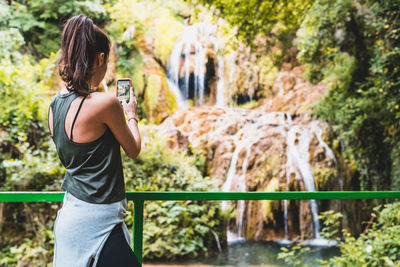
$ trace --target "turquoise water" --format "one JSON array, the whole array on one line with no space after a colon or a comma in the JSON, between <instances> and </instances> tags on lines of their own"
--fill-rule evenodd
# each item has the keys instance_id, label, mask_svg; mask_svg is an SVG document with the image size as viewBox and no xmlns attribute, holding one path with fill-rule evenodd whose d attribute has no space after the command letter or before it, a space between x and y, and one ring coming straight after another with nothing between
<instances>
[{"instance_id":1,"label":"turquoise water","mask_svg":"<svg viewBox=\"0 0 400 267\"><path fill-rule=\"evenodd\" d=\"M186 265L184 266L199 264L197 265L220 266L238 266L242 267L259 266L286 266L283 260L278 260L277 256L281 251L281 245L275 242L251 242L247 241L247 242L236 243L229 246L220 253L205 258L193 260L168 262L168 264ZM307 260L304 266L319 266L315 262L315 260L320 259L326 260L336 255L340 255L338 247L310 247L311 249L306 255Z\"/></svg>"}]
</instances>

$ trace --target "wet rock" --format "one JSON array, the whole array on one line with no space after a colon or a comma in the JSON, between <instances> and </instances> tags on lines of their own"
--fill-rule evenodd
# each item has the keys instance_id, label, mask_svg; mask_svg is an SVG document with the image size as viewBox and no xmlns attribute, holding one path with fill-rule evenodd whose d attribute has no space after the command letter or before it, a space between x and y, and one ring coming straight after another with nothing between
<instances>
[{"instance_id":1,"label":"wet rock","mask_svg":"<svg viewBox=\"0 0 400 267\"><path fill-rule=\"evenodd\" d=\"M180 144L184 135L193 147L201 149L206 157L208 174L222 190L233 191L259 191L263 192L286 191L305 191L310 190L307 185L304 168L299 162L305 160L303 164L308 165L311 170L311 181L317 190L339 190L338 172L333 153L323 140L322 132L329 127L322 121L310 121L310 117L306 114L292 118L288 113L278 112L266 112L262 109L253 110L235 109L226 109L203 106L180 110L163 122L160 126L164 132L170 132L178 147L187 148ZM313 218L318 215L310 209L310 201L287 201L286 205L283 201L259 201L233 202L237 207L236 219L230 223L231 230L240 231L244 237L257 240L296 239L307 239L315 236ZM334 201L327 201L321 205L319 201L319 212L328 208L332 208L338 211L341 207ZM283 217L287 208L287 218ZM285 223L288 230L285 233Z\"/></svg>"}]
</instances>

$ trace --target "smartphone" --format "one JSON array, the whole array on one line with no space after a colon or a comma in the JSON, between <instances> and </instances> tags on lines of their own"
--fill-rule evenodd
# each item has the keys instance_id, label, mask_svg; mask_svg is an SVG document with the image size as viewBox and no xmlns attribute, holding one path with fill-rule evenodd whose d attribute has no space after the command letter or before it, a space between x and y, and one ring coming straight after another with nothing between
<instances>
[{"instance_id":1,"label":"smartphone","mask_svg":"<svg viewBox=\"0 0 400 267\"><path fill-rule=\"evenodd\" d=\"M116 95L122 105L122 101L129 102L130 94L130 89L132 85L132 82L130 78L122 78L117 80L117 86Z\"/></svg>"}]
</instances>

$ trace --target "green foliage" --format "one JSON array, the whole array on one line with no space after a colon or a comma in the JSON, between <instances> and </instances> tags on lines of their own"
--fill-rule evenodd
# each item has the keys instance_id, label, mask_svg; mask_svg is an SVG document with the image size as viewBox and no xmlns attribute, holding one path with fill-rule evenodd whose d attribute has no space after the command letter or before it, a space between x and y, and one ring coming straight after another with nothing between
<instances>
[{"instance_id":1,"label":"green foliage","mask_svg":"<svg viewBox=\"0 0 400 267\"><path fill-rule=\"evenodd\" d=\"M1 185L1 190L6 191L22 191L26 190L45 191L54 191L59 189L64 172L64 167L60 164L54 143L49 140L49 142L42 145L40 150L33 149L28 147L28 143L17 144L16 148L21 155L18 159L11 158L2 162L2 167L5 171L5 179L4 184Z\"/></svg>"},{"instance_id":2,"label":"green foliage","mask_svg":"<svg viewBox=\"0 0 400 267\"><path fill-rule=\"evenodd\" d=\"M122 0L112 6L105 5L110 14L111 19L111 23L107 26L107 30L110 34L115 42L119 45L118 53L123 52L124 48L131 50L136 50L146 54L152 53L164 67L166 65L176 41L183 29L183 25L181 21L177 19L173 12L179 12L184 10L185 5L181 2L171 1L146 1L146 3L139 1ZM126 58L134 54L122 55ZM169 9L172 5L175 2L175 8ZM143 44L150 41L150 44Z\"/></svg>"},{"instance_id":3,"label":"green foliage","mask_svg":"<svg viewBox=\"0 0 400 267\"><path fill-rule=\"evenodd\" d=\"M158 86L154 87L155 77L163 80L163 69L167 64L171 53L177 39L183 29L182 19L177 19L179 12L185 12L187 5L179 1L142 1L122 0L113 5L104 5L110 15L111 21L106 29L111 37L116 48L117 58L117 76L122 77L132 77L136 95L138 100L138 113L139 117L148 119L152 121L160 121L160 119L154 119L152 114L154 106L157 103L159 95L154 95L155 91L160 91ZM160 109L167 108L169 113L171 108L163 106ZM171 105L171 101L167 101L166 105ZM153 96L151 98L147 97L149 95ZM162 114L164 110L159 113Z\"/></svg>"},{"instance_id":4,"label":"green foliage","mask_svg":"<svg viewBox=\"0 0 400 267\"><path fill-rule=\"evenodd\" d=\"M377 221L373 223L366 233L361 234L358 238L352 237L344 230L345 241L339 244L341 255L332 258L328 261L323 262L323 266L400 266L400 244L399 240L400 236L400 203L392 203L384 206L384 208L380 207L375 208L374 210L378 215Z\"/></svg>"},{"instance_id":5,"label":"green foliage","mask_svg":"<svg viewBox=\"0 0 400 267\"><path fill-rule=\"evenodd\" d=\"M296 59L291 51L294 50L293 41L296 36L296 32L303 20L304 16L315 0L290 0L268 1L250 0L252 1L228 0L191 0L190 3L197 7L194 12L200 13L201 9L199 3L212 11L215 18L222 18L229 23L236 39L252 47L254 51L262 49L279 69L285 61L294 64ZM221 21L215 21L220 27ZM236 40L231 41L236 43ZM259 47L261 42L261 48Z\"/></svg>"},{"instance_id":6,"label":"green foliage","mask_svg":"<svg viewBox=\"0 0 400 267\"><path fill-rule=\"evenodd\" d=\"M209 248L216 248L216 241L211 231L217 232L220 237L225 230L224 218L217 202L191 201L171 201L159 202L150 202L145 205L144 244L143 256L147 259L171 259L185 257L194 257L207 254ZM161 136L156 136L149 126L145 127L140 128L149 131L150 135L144 137L145 142L138 158L132 161L124 156L124 171L126 182L126 189L134 191L204 191L217 190L209 178L203 177L201 171L204 167L204 158L193 150L191 156L182 151L167 149L165 140ZM132 216L129 211L126 221L129 228L132 224ZM128 210L133 210L130 202Z\"/></svg>"},{"instance_id":7,"label":"green foliage","mask_svg":"<svg viewBox=\"0 0 400 267\"><path fill-rule=\"evenodd\" d=\"M5 30L0 30L0 37L1 41L0 52L0 60L7 58L15 62L15 61L19 61L22 59L22 55L18 52L18 49L24 44L24 40L22 36L18 30L14 28L9 29Z\"/></svg>"},{"instance_id":8,"label":"green foliage","mask_svg":"<svg viewBox=\"0 0 400 267\"><path fill-rule=\"evenodd\" d=\"M400 266L400 202L396 203L387 204L382 208L381 206L375 207L373 217L376 216L377 220L371 223L368 229L358 237L352 237L344 228L340 234L342 214L328 211L321 214L321 218L324 222L324 227L321 233L321 237L331 240L341 241L340 235L343 235L344 241L339 243L338 247L340 248L341 255L333 257L328 260L318 260L319 264L316 261L315 265L329 267L344 266ZM305 266L306 256L309 248L297 245L289 249L283 247L279 257L292 266Z\"/></svg>"},{"instance_id":9,"label":"green foliage","mask_svg":"<svg viewBox=\"0 0 400 267\"><path fill-rule=\"evenodd\" d=\"M281 251L283 251L278 254L278 259L283 259L285 263L289 265L290 266L304 266L304 263L306 255L310 250L310 248L306 247L304 243L299 243L290 248L290 249L282 246Z\"/></svg>"},{"instance_id":10,"label":"green foliage","mask_svg":"<svg viewBox=\"0 0 400 267\"><path fill-rule=\"evenodd\" d=\"M210 8L214 7L214 14L227 20L232 26L237 27L237 34L238 38L245 41L249 44L253 42L255 37L260 34L267 35L275 35L283 39L287 34L294 33L301 22L304 14L313 2L312 0L295 0L273 1L259 1L253 0L249 1L231 0L198 0L196 1L190 1L194 4L200 3L205 5Z\"/></svg>"},{"instance_id":11,"label":"green foliage","mask_svg":"<svg viewBox=\"0 0 400 267\"><path fill-rule=\"evenodd\" d=\"M43 59L37 64L30 63L30 58L16 51L23 42L22 38L17 29L8 30L15 35L8 36L17 36L15 43L9 44L9 38L0 39L0 88L0 154L0 191L29 190L58 190L64 171L58 159L54 144L50 140L47 125L47 110L50 99L47 95L51 82L52 68L48 67L54 65L55 55L48 59ZM1 250L0 265L5 266L23 265L27 264L40 265L47 262L52 257L53 245L53 226L55 211L60 205L53 204L50 210L46 204L7 203L2 206L2 218L0 244ZM7 31L1 31L1 34Z\"/></svg>"},{"instance_id":12,"label":"green foliage","mask_svg":"<svg viewBox=\"0 0 400 267\"><path fill-rule=\"evenodd\" d=\"M7 60L3 60L0 69L0 96L2 100L0 104L0 130L8 133L4 138L6 142L10 141L12 142L27 141L38 142L34 135L41 135L44 129L41 119L44 119L42 107L44 103L40 96L40 88L36 87L35 78L30 72L35 68L29 63L26 56L21 65L17 66L13 65L11 61Z\"/></svg>"},{"instance_id":13,"label":"green foliage","mask_svg":"<svg viewBox=\"0 0 400 267\"><path fill-rule=\"evenodd\" d=\"M97 23L102 24L106 18L106 13L100 0L72 0L68 1L58 0L11 1L9 5L5 4L4 0L0 0L0 14L8 14L5 16L0 16L1 20L0 25L4 25L10 28L18 29L23 36L27 46L24 48L40 58L42 57L49 56L51 52L55 52L59 49L60 43L61 29L66 20L75 15L82 14L90 17Z\"/></svg>"},{"instance_id":14,"label":"green foliage","mask_svg":"<svg viewBox=\"0 0 400 267\"><path fill-rule=\"evenodd\" d=\"M4 207L3 212L7 212L7 216L3 220L3 225L10 226L1 228L2 234L0 241L0 266L49 266L52 259L54 243L53 230L54 219L56 212L60 207L60 204L36 203L9 203Z\"/></svg>"},{"instance_id":15,"label":"green foliage","mask_svg":"<svg viewBox=\"0 0 400 267\"><path fill-rule=\"evenodd\" d=\"M393 190L398 189L400 184L399 173L399 120L400 116L399 105L399 91L396 89L400 83L398 62L400 57L400 19L397 15L399 1L382 1L318 0L311 9L298 32L300 53L299 60L308 65L308 78L315 82L323 80L328 90L326 97L316 105L315 114L333 124L333 128L339 139L348 160L356 166L362 189L378 189Z\"/></svg>"},{"instance_id":16,"label":"green foliage","mask_svg":"<svg viewBox=\"0 0 400 267\"><path fill-rule=\"evenodd\" d=\"M323 221L323 228L321 232L320 233L321 237L330 240L340 241L341 235L340 231L341 229L341 223L343 216L340 212L334 213L333 209L327 211L323 212L322 211L320 216L319 214L319 219Z\"/></svg>"}]
</instances>

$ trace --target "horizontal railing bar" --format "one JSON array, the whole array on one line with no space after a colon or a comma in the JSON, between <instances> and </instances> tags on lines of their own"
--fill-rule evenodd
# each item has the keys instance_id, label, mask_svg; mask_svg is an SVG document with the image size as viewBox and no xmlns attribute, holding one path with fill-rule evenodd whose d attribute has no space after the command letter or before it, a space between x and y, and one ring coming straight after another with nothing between
<instances>
[{"instance_id":1,"label":"horizontal railing bar","mask_svg":"<svg viewBox=\"0 0 400 267\"><path fill-rule=\"evenodd\" d=\"M400 191L327 191L322 192L127 192L127 200L134 200L138 199L143 200L217 200L285 200L283 199L292 200L325 199L363 199L386 198L400 198Z\"/></svg>"},{"instance_id":2,"label":"horizontal railing bar","mask_svg":"<svg viewBox=\"0 0 400 267\"><path fill-rule=\"evenodd\" d=\"M283 199L292 200L325 199L371 199L394 198L400 198L400 191L321 191L319 192L126 192L127 200L135 201L138 200L144 201L169 200L285 200ZM64 192L0 192L0 202L37 202L41 201L56 202L62 201L64 196Z\"/></svg>"},{"instance_id":3,"label":"horizontal railing bar","mask_svg":"<svg viewBox=\"0 0 400 267\"><path fill-rule=\"evenodd\" d=\"M0 192L0 202L40 202L44 201L51 202L60 202L63 200L64 196L64 192L31 192L19 192L16 191L12 192Z\"/></svg>"}]
</instances>

